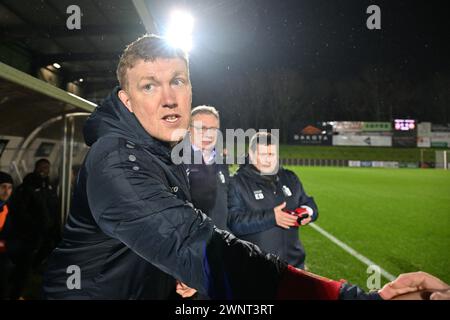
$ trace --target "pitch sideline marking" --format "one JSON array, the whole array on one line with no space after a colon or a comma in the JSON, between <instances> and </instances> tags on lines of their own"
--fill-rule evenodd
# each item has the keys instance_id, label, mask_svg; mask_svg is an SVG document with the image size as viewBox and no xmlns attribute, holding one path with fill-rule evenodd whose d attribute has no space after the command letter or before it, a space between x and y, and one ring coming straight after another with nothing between
<instances>
[{"instance_id":1,"label":"pitch sideline marking","mask_svg":"<svg viewBox=\"0 0 450 320\"><path fill-rule=\"evenodd\" d=\"M396 277L382 268L377 264L361 254L343 242L338 239L334 236L320 227L314 223L311 223L310 226L318 232L324 236L337 245L345 251L360 261L368 266L375 265L379 267L381 273L384 277L390 281L393 281Z\"/></svg>"}]
</instances>

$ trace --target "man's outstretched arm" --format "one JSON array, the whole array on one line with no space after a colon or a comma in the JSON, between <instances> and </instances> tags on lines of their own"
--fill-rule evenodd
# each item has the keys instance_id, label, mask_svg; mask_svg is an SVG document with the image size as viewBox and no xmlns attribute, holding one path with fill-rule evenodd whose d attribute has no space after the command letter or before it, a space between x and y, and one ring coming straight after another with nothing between
<instances>
[{"instance_id":1,"label":"man's outstretched arm","mask_svg":"<svg viewBox=\"0 0 450 320\"><path fill-rule=\"evenodd\" d=\"M381 299L380 295L376 292L366 293L359 287L350 285L343 281L338 281L332 280L289 266L288 266L282 276L277 294L277 299L288 300L296 299L301 300L377 300ZM298 289L302 287L302 291Z\"/></svg>"}]
</instances>

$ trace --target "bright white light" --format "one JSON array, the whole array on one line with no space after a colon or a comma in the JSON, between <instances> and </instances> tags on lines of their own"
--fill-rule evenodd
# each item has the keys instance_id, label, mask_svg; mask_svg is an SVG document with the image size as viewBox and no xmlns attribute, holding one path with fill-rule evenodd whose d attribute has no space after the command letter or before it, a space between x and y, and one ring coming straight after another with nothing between
<instances>
[{"instance_id":1,"label":"bright white light","mask_svg":"<svg viewBox=\"0 0 450 320\"><path fill-rule=\"evenodd\" d=\"M192 49L192 35L194 23L194 19L189 13L180 11L174 11L171 15L169 23L166 34L166 38L170 45L181 49L188 52Z\"/></svg>"},{"instance_id":2,"label":"bright white light","mask_svg":"<svg viewBox=\"0 0 450 320\"><path fill-rule=\"evenodd\" d=\"M53 62L53 67L57 68L55 69L60 69L61 67L61 65L55 62L54 64Z\"/></svg>"},{"instance_id":3,"label":"bright white light","mask_svg":"<svg viewBox=\"0 0 450 320\"><path fill-rule=\"evenodd\" d=\"M80 83L84 81L83 77L82 79L81 77L79 80Z\"/></svg>"}]
</instances>

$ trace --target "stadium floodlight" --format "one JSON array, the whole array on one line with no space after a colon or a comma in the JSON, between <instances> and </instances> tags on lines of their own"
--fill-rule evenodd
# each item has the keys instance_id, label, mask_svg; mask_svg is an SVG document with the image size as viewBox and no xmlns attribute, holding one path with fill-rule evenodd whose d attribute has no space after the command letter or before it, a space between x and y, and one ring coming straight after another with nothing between
<instances>
[{"instance_id":1,"label":"stadium floodlight","mask_svg":"<svg viewBox=\"0 0 450 320\"><path fill-rule=\"evenodd\" d=\"M165 37L170 45L181 49L188 52L192 49L192 35L194 23L194 18L187 12L179 11L172 12Z\"/></svg>"}]
</instances>

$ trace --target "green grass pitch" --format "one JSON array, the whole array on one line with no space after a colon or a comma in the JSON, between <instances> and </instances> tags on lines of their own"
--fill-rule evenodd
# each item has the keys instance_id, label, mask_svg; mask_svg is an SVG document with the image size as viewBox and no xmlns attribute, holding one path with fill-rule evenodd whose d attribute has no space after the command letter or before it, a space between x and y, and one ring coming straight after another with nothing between
<instances>
[{"instance_id":1,"label":"green grass pitch","mask_svg":"<svg viewBox=\"0 0 450 320\"><path fill-rule=\"evenodd\" d=\"M432 273L450 284L450 171L426 169L333 168L329 167L287 167L295 172L300 178L308 194L314 197L319 207L320 217L315 223L393 275L420 270ZM366 282L368 277L367 266L310 227L300 229L301 238L307 253L306 263L310 271L334 279L345 279L366 289ZM382 284L387 283L386 279L382 276Z\"/></svg>"}]
</instances>

